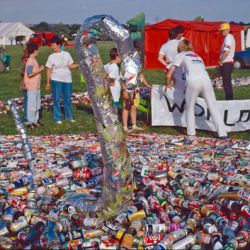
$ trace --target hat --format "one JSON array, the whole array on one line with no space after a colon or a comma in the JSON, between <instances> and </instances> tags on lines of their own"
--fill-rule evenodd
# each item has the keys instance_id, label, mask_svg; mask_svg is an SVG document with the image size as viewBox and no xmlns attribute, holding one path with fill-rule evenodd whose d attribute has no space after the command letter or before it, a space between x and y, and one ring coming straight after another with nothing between
<instances>
[{"instance_id":1,"label":"hat","mask_svg":"<svg viewBox=\"0 0 250 250\"><path fill-rule=\"evenodd\" d=\"M230 30L230 24L228 23L223 23L220 25L220 29L219 30L221 31L226 30Z\"/></svg>"}]
</instances>

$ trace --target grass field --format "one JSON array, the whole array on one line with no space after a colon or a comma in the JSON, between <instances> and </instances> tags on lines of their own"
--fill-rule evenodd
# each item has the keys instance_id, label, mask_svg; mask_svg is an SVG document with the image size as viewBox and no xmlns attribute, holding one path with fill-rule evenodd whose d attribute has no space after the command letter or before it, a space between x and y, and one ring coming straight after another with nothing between
<instances>
[{"instance_id":1,"label":"grass field","mask_svg":"<svg viewBox=\"0 0 250 250\"><path fill-rule=\"evenodd\" d=\"M28 131L28 133L33 135L52 134L76 134L86 132L95 132L95 121L93 116L91 113L73 108L74 117L78 122L74 124L64 121L62 125L56 125L53 120L51 110L43 110L42 117L42 122L45 126L36 130ZM8 100L9 98L21 96L20 86L20 77L19 73L20 69L21 61L20 59L23 53L21 46L8 46L7 50L12 59L10 72L4 73L0 73L0 100ZM145 132L152 132L177 135L181 134L185 136L186 132L185 128L167 127L154 127L146 126L144 119L138 119L140 124L145 128ZM0 115L0 134L8 135L8 134L17 134L12 116L10 115ZM163 84L164 74L162 70L144 70L145 75L150 83L159 84ZM73 80L73 92L82 92L86 91L86 86L80 82L80 74L79 70L72 70ZM239 87L234 87L234 93L235 99L250 99L250 86L243 86ZM108 62L108 57L109 49L114 46L113 42L106 41L104 42L99 42L98 46L104 63ZM41 47L38 58L39 64L45 64L48 56L52 51L51 48ZM248 132L229 133L231 138L236 138L250 140L250 133ZM241 70L234 70L233 77L250 76L250 69L243 69ZM221 89L215 89L217 100L222 100L224 97L224 91ZM196 135L205 136L214 136L215 133L203 131L198 131ZM74 48L70 47L66 49L71 53L74 60L77 61L77 57ZM45 79L45 74L42 75L42 95L46 94L44 89ZM213 70L209 70L209 74L213 74Z\"/></svg>"}]
</instances>

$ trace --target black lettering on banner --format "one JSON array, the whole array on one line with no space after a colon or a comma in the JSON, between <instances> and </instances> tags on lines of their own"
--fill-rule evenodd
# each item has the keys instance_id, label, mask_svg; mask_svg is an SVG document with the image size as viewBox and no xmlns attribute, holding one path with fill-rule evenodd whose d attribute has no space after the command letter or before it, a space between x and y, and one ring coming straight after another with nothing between
<instances>
[{"instance_id":1,"label":"black lettering on banner","mask_svg":"<svg viewBox=\"0 0 250 250\"><path fill-rule=\"evenodd\" d=\"M195 116L200 116L200 117L204 115L205 114L205 110L204 109L200 104L196 103L195 105L199 107L200 107L201 111L200 113L195 113Z\"/></svg>"},{"instance_id":2,"label":"black lettering on banner","mask_svg":"<svg viewBox=\"0 0 250 250\"><path fill-rule=\"evenodd\" d=\"M206 119L209 120L210 120L211 115L208 109L207 110L207 115Z\"/></svg>"},{"instance_id":3,"label":"black lettering on banner","mask_svg":"<svg viewBox=\"0 0 250 250\"><path fill-rule=\"evenodd\" d=\"M228 122L227 124L228 114L228 110L225 110L224 113L224 122L226 126L231 126L231 127L235 125L235 123L229 124Z\"/></svg>"},{"instance_id":4,"label":"black lettering on banner","mask_svg":"<svg viewBox=\"0 0 250 250\"><path fill-rule=\"evenodd\" d=\"M248 122L250 119L250 110L240 110L240 116L238 121L236 122ZM245 120L243 120L244 114L246 116Z\"/></svg>"},{"instance_id":5,"label":"black lettering on banner","mask_svg":"<svg viewBox=\"0 0 250 250\"><path fill-rule=\"evenodd\" d=\"M177 108L181 114L182 113L184 112L185 103L185 99L183 99L183 101L181 105L181 107L180 107L175 103L173 103L172 107L170 103L170 102L167 97L167 96L164 95L164 96L166 100L169 111L172 112Z\"/></svg>"}]
</instances>

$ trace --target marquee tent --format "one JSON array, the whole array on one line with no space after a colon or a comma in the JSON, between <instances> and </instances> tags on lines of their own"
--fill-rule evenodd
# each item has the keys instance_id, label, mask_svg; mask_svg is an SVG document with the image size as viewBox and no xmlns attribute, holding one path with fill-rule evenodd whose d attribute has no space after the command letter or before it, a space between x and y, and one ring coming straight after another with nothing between
<instances>
[{"instance_id":1,"label":"marquee tent","mask_svg":"<svg viewBox=\"0 0 250 250\"><path fill-rule=\"evenodd\" d=\"M19 36L24 36L27 42L31 34L35 33L34 32L23 24L21 23L0 23L0 46L3 45L15 45L16 43L16 37Z\"/></svg>"},{"instance_id":2,"label":"marquee tent","mask_svg":"<svg viewBox=\"0 0 250 250\"><path fill-rule=\"evenodd\" d=\"M144 58L145 68L162 68L162 65L158 61L158 53L161 46L163 44L168 40L168 31L172 28L180 25L184 27L185 31L183 36L188 39L192 42L195 53L196 52L202 57L206 66L213 66L217 65L222 44L224 39L218 30L219 27L222 22L193 21L187 21L179 20L167 19L162 22L150 25L145 26L145 56ZM243 49L242 37L244 33L244 28L240 25L231 24L231 31L235 38L236 42L236 52Z\"/></svg>"}]
</instances>

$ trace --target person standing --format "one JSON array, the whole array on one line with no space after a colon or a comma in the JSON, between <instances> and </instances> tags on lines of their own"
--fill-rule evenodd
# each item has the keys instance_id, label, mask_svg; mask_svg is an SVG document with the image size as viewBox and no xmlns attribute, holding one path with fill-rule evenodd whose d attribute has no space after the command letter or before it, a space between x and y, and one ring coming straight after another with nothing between
<instances>
[{"instance_id":1,"label":"person standing","mask_svg":"<svg viewBox=\"0 0 250 250\"><path fill-rule=\"evenodd\" d=\"M180 41L183 37L184 28L182 26L178 26L169 30L168 35L169 33L169 39L166 43L162 45L159 51L158 57L158 61L163 65L165 66L165 70L166 72L171 68L173 60L177 54L178 53L177 48ZM180 90L184 90L185 86L185 79L184 77L182 68L177 68L174 73L175 87L175 88Z\"/></svg>"},{"instance_id":2,"label":"person standing","mask_svg":"<svg viewBox=\"0 0 250 250\"><path fill-rule=\"evenodd\" d=\"M141 127L137 126L137 107L139 104L140 98L139 91L139 87L138 87L134 89L127 89L125 82L123 80L122 85L122 105L123 103L122 117L123 131L127 133L131 132L132 131L138 131L143 130ZM152 89L151 83L150 85L142 72L141 61L141 48L138 42L134 41L133 44L135 49L135 53L133 57L135 61L135 68L131 66L130 71L125 72L129 75L129 77L128 81L131 82L135 82L137 79L137 74L139 75L138 80L146 86L147 88ZM132 125L130 130L128 127L128 121L129 115L130 113L131 123Z\"/></svg>"},{"instance_id":3,"label":"person standing","mask_svg":"<svg viewBox=\"0 0 250 250\"><path fill-rule=\"evenodd\" d=\"M74 63L72 58L70 54L66 51L61 51L62 44L62 40L56 36L51 39L51 46L54 52L48 58L45 66L47 67L46 78L47 82L46 83L46 88L47 92L50 88L50 84L52 89L53 111L53 118L57 124L62 124L61 117L61 111L60 102L61 94L63 97L65 115L65 119L71 122L77 122L73 119L72 112L71 98L72 92L72 78L71 69L77 68L80 66Z\"/></svg>"},{"instance_id":4,"label":"person standing","mask_svg":"<svg viewBox=\"0 0 250 250\"><path fill-rule=\"evenodd\" d=\"M44 70L44 66L42 64L40 67L36 59L38 53L39 48L38 44L32 42L27 44L26 49L29 56L29 57L26 63L24 75L24 81L25 87L27 90L27 127L30 128L38 127L41 125L38 123L39 117L39 112L41 105L41 96L40 92L41 78L41 74Z\"/></svg>"},{"instance_id":5,"label":"person standing","mask_svg":"<svg viewBox=\"0 0 250 250\"><path fill-rule=\"evenodd\" d=\"M27 103L28 99L27 96L27 90L24 81L25 70L27 61L29 57L28 53L27 52L27 45L24 45L23 51L24 53L22 57L21 58L21 64L20 73L21 79L20 84L20 88L22 92L23 96L23 105L24 115L23 122L26 123L27 123Z\"/></svg>"},{"instance_id":6,"label":"person standing","mask_svg":"<svg viewBox=\"0 0 250 250\"><path fill-rule=\"evenodd\" d=\"M230 34L230 24L228 23L222 23L220 27L220 30L225 38L222 47L219 61L220 73L222 77L223 86L225 94L225 99L228 100L233 100L233 92L231 75L233 70L235 47L235 40L232 34Z\"/></svg>"},{"instance_id":7,"label":"person standing","mask_svg":"<svg viewBox=\"0 0 250 250\"><path fill-rule=\"evenodd\" d=\"M172 76L177 67L183 67L185 73L187 86L185 95L186 107L186 114L187 132L188 136L192 137L196 135L195 126L195 118L194 109L197 97L201 94L204 98L207 105L212 118L212 120L215 125L217 131L220 138L226 138L227 136L226 128L218 109L212 83L207 72L203 61L200 56L193 51L192 45L190 41L186 39L182 39L178 46L178 53L173 62L173 65L167 74L167 78L166 89L171 88L173 85Z\"/></svg>"},{"instance_id":8,"label":"person standing","mask_svg":"<svg viewBox=\"0 0 250 250\"><path fill-rule=\"evenodd\" d=\"M111 61L105 65L104 64L104 68L107 73L109 81L109 84L113 100L113 104L116 109L118 109L119 105L119 102L121 93L121 89L120 76L118 64L122 63L121 62L121 58L118 52L117 48L112 48L109 53L110 59Z\"/></svg>"}]
</instances>

